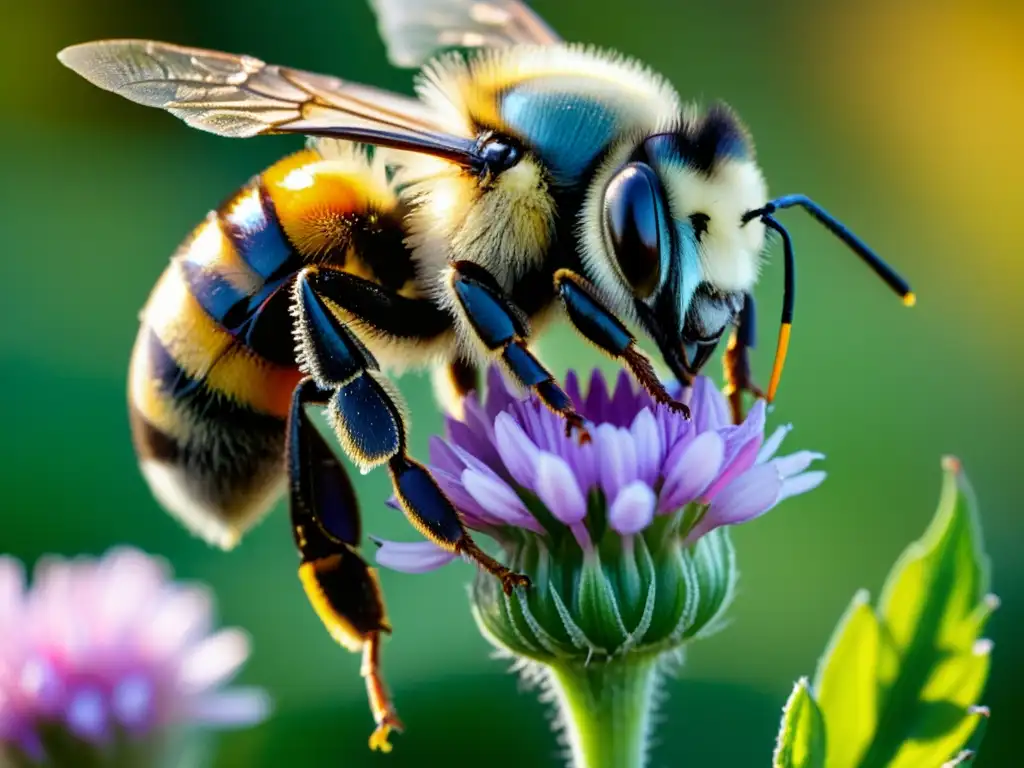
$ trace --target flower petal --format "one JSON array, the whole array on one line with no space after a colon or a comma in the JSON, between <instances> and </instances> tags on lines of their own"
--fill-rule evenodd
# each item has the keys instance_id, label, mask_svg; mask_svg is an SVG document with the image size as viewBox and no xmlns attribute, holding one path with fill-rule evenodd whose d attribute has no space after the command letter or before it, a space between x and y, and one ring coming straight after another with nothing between
<instances>
[{"instance_id":1,"label":"flower petal","mask_svg":"<svg viewBox=\"0 0 1024 768\"><path fill-rule=\"evenodd\" d=\"M385 540L375 540L379 547L376 553L375 559L378 564L389 569L406 573L425 573L441 567L449 563L456 558L455 554L445 550L430 541L414 542L400 542Z\"/></svg>"},{"instance_id":2,"label":"flower petal","mask_svg":"<svg viewBox=\"0 0 1024 768\"><path fill-rule=\"evenodd\" d=\"M706 513L687 535L686 542L691 543L715 528L725 525L733 525L749 521L767 512L779 501L783 485L783 481L776 468L771 463L756 466L739 476L717 494Z\"/></svg>"},{"instance_id":3,"label":"flower petal","mask_svg":"<svg viewBox=\"0 0 1024 768\"><path fill-rule=\"evenodd\" d=\"M438 435L432 435L428 442L431 468L437 468L457 476L465 469L466 465L451 445Z\"/></svg>"},{"instance_id":4,"label":"flower petal","mask_svg":"<svg viewBox=\"0 0 1024 768\"><path fill-rule=\"evenodd\" d=\"M525 507L522 501L510 487L499 478L474 469L466 469L461 476L462 485L489 517L498 519L501 524L520 526L533 519Z\"/></svg>"},{"instance_id":5,"label":"flower petal","mask_svg":"<svg viewBox=\"0 0 1024 768\"><path fill-rule=\"evenodd\" d=\"M141 729L152 724L156 706L156 691L152 680L141 674L132 674L118 682L111 693L111 709L115 719L122 725L130 729Z\"/></svg>"},{"instance_id":6,"label":"flower petal","mask_svg":"<svg viewBox=\"0 0 1024 768\"><path fill-rule=\"evenodd\" d=\"M94 741L102 738L107 734L110 713L101 691L94 687L80 689L73 694L65 711L64 716L71 731L86 740Z\"/></svg>"},{"instance_id":7,"label":"flower petal","mask_svg":"<svg viewBox=\"0 0 1024 768\"><path fill-rule=\"evenodd\" d=\"M656 499L653 491L650 486L639 480L631 483L621 490L608 510L609 525L620 534L627 535L638 533L647 527L653 519Z\"/></svg>"},{"instance_id":8,"label":"flower petal","mask_svg":"<svg viewBox=\"0 0 1024 768\"><path fill-rule=\"evenodd\" d=\"M265 690L252 687L237 687L228 690L204 695L192 702L188 709L189 718L197 724L222 728L246 727L265 721L272 709L271 699Z\"/></svg>"},{"instance_id":9,"label":"flower petal","mask_svg":"<svg viewBox=\"0 0 1024 768\"><path fill-rule=\"evenodd\" d=\"M710 379L704 376L697 376L694 382L689 402L694 429L699 433L723 428L732 424L729 407L725 398Z\"/></svg>"},{"instance_id":10,"label":"flower petal","mask_svg":"<svg viewBox=\"0 0 1024 768\"><path fill-rule=\"evenodd\" d=\"M586 514L586 504L581 490L569 466L562 458L549 453L542 453L538 461L537 468L536 493L552 514L563 523L570 526L583 520Z\"/></svg>"},{"instance_id":11,"label":"flower petal","mask_svg":"<svg viewBox=\"0 0 1024 768\"><path fill-rule=\"evenodd\" d=\"M632 436L627 430L618 428L609 423L599 425L592 433L593 442L596 446L600 471L600 483L605 492L607 498L615 498L620 489L637 478L637 464L636 449Z\"/></svg>"},{"instance_id":12,"label":"flower petal","mask_svg":"<svg viewBox=\"0 0 1024 768\"><path fill-rule=\"evenodd\" d=\"M816 471L812 472L806 472L794 477L786 478L783 483L783 487L779 497L779 502L788 498L805 493L817 487L826 479L827 473L823 471Z\"/></svg>"},{"instance_id":13,"label":"flower petal","mask_svg":"<svg viewBox=\"0 0 1024 768\"><path fill-rule=\"evenodd\" d=\"M179 674L179 683L186 692L195 693L214 688L231 679L244 663L250 653L250 642L248 634L238 628L230 628L221 630L205 639L190 650L183 659Z\"/></svg>"},{"instance_id":14,"label":"flower petal","mask_svg":"<svg viewBox=\"0 0 1024 768\"><path fill-rule=\"evenodd\" d=\"M759 464L764 463L774 457L784 439L793 428L791 424L779 426L764 443L757 456L755 463Z\"/></svg>"},{"instance_id":15,"label":"flower petal","mask_svg":"<svg viewBox=\"0 0 1024 768\"><path fill-rule=\"evenodd\" d=\"M478 424L470 424L472 410L481 408L475 403L467 400L464 404L467 421L448 420L448 428L449 442L470 454L483 463L493 469L497 469L501 463L493 442L493 433L490 426L482 427Z\"/></svg>"},{"instance_id":16,"label":"flower petal","mask_svg":"<svg viewBox=\"0 0 1024 768\"><path fill-rule=\"evenodd\" d=\"M583 407L583 399L579 379L575 370L570 369L567 373L563 387L563 390L573 403L576 410L581 411Z\"/></svg>"},{"instance_id":17,"label":"flower petal","mask_svg":"<svg viewBox=\"0 0 1024 768\"><path fill-rule=\"evenodd\" d=\"M619 427L628 427L639 408L639 398L635 390L632 376L626 370L621 370L617 377L608 412L605 417L605 421Z\"/></svg>"},{"instance_id":18,"label":"flower petal","mask_svg":"<svg viewBox=\"0 0 1024 768\"><path fill-rule=\"evenodd\" d=\"M691 441L678 443L665 460L665 480L659 497L658 510L662 513L672 513L699 497L718 475L724 460L725 448L725 441L717 431L703 432Z\"/></svg>"},{"instance_id":19,"label":"flower petal","mask_svg":"<svg viewBox=\"0 0 1024 768\"><path fill-rule=\"evenodd\" d=\"M775 466L781 477L786 478L792 477L803 472L816 460L820 460L825 458L824 454L810 451L801 451L794 454L773 459L770 463Z\"/></svg>"},{"instance_id":20,"label":"flower petal","mask_svg":"<svg viewBox=\"0 0 1024 768\"><path fill-rule=\"evenodd\" d=\"M583 415L588 419L596 423L601 423L607 420L605 415L610 405L610 401L604 377L598 369L594 368L590 379L589 388L584 407Z\"/></svg>"},{"instance_id":21,"label":"flower petal","mask_svg":"<svg viewBox=\"0 0 1024 768\"><path fill-rule=\"evenodd\" d=\"M536 464L540 453L537 447L509 413L499 413L495 420L495 436L499 455L511 477L522 486L531 487L535 481L536 473Z\"/></svg>"},{"instance_id":22,"label":"flower petal","mask_svg":"<svg viewBox=\"0 0 1024 768\"><path fill-rule=\"evenodd\" d=\"M722 489L735 478L753 466L763 441L766 406L764 400L758 400L749 411L747 417L741 425L722 431L726 441L725 457L720 475L715 481L702 495L703 499L711 500Z\"/></svg>"},{"instance_id":23,"label":"flower petal","mask_svg":"<svg viewBox=\"0 0 1024 768\"><path fill-rule=\"evenodd\" d=\"M649 485L653 486L658 476L662 458L662 446L657 422L650 408L644 408L635 417L630 428L636 452L637 470L637 477Z\"/></svg>"},{"instance_id":24,"label":"flower petal","mask_svg":"<svg viewBox=\"0 0 1024 768\"><path fill-rule=\"evenodd\" d=\"M492 419L499 413L506 410L511 405L518 400L515 393L511 391L501 370L498 365L489 365L486 374L487 393L485 401L485 410Z\"/></svg>"},{"instance_id":25,"label":"flower petal","mask_svg":"<svg viewBox=\"0 0 1024 768\"><path fill-rule=\"evenodd\" d=\"M138 638L140 643L153 658L163 660L176 657L189 645L208 633L212 624L213 614L213 597L208 588L196 585L176 586L165 590L164 595Z\"/></svg>"}]
</instances>

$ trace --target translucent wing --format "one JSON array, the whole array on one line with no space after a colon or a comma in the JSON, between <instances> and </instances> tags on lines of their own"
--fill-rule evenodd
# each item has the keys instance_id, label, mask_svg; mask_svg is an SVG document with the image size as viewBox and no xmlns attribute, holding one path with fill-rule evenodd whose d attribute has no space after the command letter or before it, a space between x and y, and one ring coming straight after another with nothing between
<instances>
[{"instance_id":1,"label":"translucent wing","mask_svg":"<svg viewBox=\"0 0 1024 768\"><path fill-rule=\"evenodd\" d=\"M390 61L399 67L418 67L438 51L448 47L498 47L516 44L550 45L559 42L559 36L524 3L517 0L369 0L378 20L378 26L385 43Z\"/></svg>"},{"instance_id":2,"label":"translucent wing","mask_svg":"<svg viewBox=\"0 0 1024 768\"><path fill-rule=\"evenodd\" d=\"M451 136L436 120L429 109L419 100L328 76L265 63L256 58L144 40L111 40L80 44L65 49L58 54L59 61L95 85L143 105L162 108L196 128L226 137L246 137L275 133L293 133L351 140L428 153L467 163L473 158L473 141L468 137Z\"/></svg>"}]
</instances>

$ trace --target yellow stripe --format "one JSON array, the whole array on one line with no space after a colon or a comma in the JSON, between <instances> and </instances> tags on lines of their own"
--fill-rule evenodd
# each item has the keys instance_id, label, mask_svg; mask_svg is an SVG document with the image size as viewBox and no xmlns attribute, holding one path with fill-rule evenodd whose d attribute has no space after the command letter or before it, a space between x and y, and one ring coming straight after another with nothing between
<instances>
[{"instance_id":1,"label":"yellow stripe","mask_svg":"<svg viewBox=\"0 0 1024 768\"><path fill-rule=\"evenodd\" d=\"M285 234L301 255L308 257L320 256L332 250L348 246L353 217L371 212L388 212L395 207L397 199L365 158L354 158L350 160L326 160L311 149L283 159L264 172L263 181Z\"/></svg>"},{"instance_id":2,"label":"yellow stripe","mask_svg":"<svg viewBox=\"0 0 1024 768\"><path fill-rule=\"evenodd\" d=\"M766 398L768 403L772 403L775 398L787 356L791 329L791 324L785 323L781 325L773 368L769 384Z\"/></svg>"},{"instance_id":3,"label":"yellow stripe","mask_svg":"<svg viewBox=\"0 0 1024 768\"><path fill-rule=\"evenodd\" d=\"M322 588L318 576L319 572L333 570L339 567L343 555L333 555L301 564L298 573L305 592L314 610L336 642L353 653L362 650L367 639L347 619L336 612ZM379 586L374 569L367 569L368 574L379 592Z\"/></svg>"},{"instance_id":4,"label":"yellow stripe","mask_svg":"<svg viewBox=\"0 0 1024 768\"><path fill-rule=\"evenodd\" d=\"M177 407L174 398L163 392L154 378L150 375L151 367L149 359L148 326L142 325L133 350L129 371L129 395L132 404L148 422L169 436L181 442L187 441L195 432L188 413Z\"/></svg>"},{"instance_id":5,"label":"yellow stripe","mask_svg":"<svg viewBox=\"0 0 1024 768\"><path fill-rule=\"evenodd\" d=\"M208 272L214 273L222 277L241 292L248 294L255 292L261 285L261 279L243 260L223 230L222 223L215 212L211 212L203 223L198 226L189 240L184 244L179 252L180 257Z\"/></svg>"},{"instance_id":6,"label":"yellow stripe","mask_svg":"<svg viewBox=\"0 0 1024 768\"><path fill-rule=\"evenodd\" d=\"M297 369L285 368L270 364L240 344L235 344L233 337L208 316L188 289L179 262L175 260L160 278L143 313L143 320L153 331L179 366L192 378L205 381L208 388L262 413L283 417L288 413L291 393L301 377Z\"/></svg>"}]
</instances>

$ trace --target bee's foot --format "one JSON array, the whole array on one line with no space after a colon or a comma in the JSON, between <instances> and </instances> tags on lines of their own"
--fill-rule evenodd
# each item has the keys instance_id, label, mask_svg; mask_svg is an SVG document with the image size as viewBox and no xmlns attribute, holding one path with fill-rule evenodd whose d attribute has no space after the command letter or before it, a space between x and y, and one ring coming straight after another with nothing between
<instances>
[{"instance_id":1,"label":"bee's foot","mask_svg":"<svg viewBox=\"0 0 1024 768\"><path fill-rule=\"evenodd\" d=\"M591 436L585 425L585 421L582 416L574 411L571 411L565 414L566 426L565 433L567 437L571 437L574 430L577 430L578 441L581 446L591 442Z\"/></svg>"}]
</instances>

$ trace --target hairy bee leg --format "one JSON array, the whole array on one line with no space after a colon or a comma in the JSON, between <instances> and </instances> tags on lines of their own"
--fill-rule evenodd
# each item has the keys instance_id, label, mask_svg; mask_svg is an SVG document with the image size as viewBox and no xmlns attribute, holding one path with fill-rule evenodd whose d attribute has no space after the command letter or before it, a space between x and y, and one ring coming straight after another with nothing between
<instances>
[{"instance_id":1,"label":"hairy bee leg","mask_svg":"<svg viewBox=\"0 0 1024 768\"><path fill-rule=\"evenodd\" d=\"M310 603L332 637L347 650L364 653L362 674L366 681L368 699L376 727L369 741L371 748L390 752L390 731L403 729L380 671L380 650L382 634L391 632L381 591L375 574L358 552L361 528L357 499L347 474L335 455L308 417L306 406L325 404L330 394L319 387L312 378L305 378L293 392L286 436L290 518L294 539L300 555L299 577Z\"/></svg>"},{"instance_id":2,"label":"hairy bee leg","mask_svg":"<svg viewBox=\"0 0 1024 768\"><path fill-rule=\"evenodd\" d=\"M555 286L572 324L585 338L607 354L623 363L655 401L683 414L689 419L690 411L686 404L675 399L667 392L658 378L648 357L637 347L635 338L609 309L604 306L589 283L581 276L567 269L560 269L554 274Z\"/></svg>"},{"instance_id":3,"label":"hairy bee leg","mask_svg":"<svg viewBox=\"0 0 1024 768\"><path fill-rule=\"evenodd\" d=\"M302 361L321 391L330 391L327 400L327 417L349 457L365 471L381 464L387 463L396 495L407 518L424 536L448 551L464 555L500 579L506 592L529 583L525 576L513 572L481 551L465 528L456 510L423 465L408 456L403 413L398 403L399 395L381 374L376 360L332 310L331 305L360 317L359 309L366 309L352 289L362 287L351 280L332 279L330 272L309 268L299 273L294 290L297 340ZM382 332L384 318L371 317L366 320Z\"/></svg>"},{"instance_id":4,"label":"hairy bee leg","mask_svg":"<svg viewBox=\"0 0 1024 768\"><path fill-rule=\"evenodd\" d=\"M553 376L527 348L526 341L530 333L525 316L505 294L490 273L475 263L459 261L452 264L451 287L465 318L477 336L491 353L498 355L511 375L537 395L545 405L565 419L567 435L575 428L579 431L580 442L586 442L590 439L582 417L575 409L571 400L555 381Z\"/></svg>"},{"instance_id":5,"label":"hairy bee leg","mask_svg":"<svg viewBox=\"0 0 1024 768\"><path fill-rule=\"evenodd\" d=\"M754 298L749 293L745 295L744 305L740 313L736 327L730 337L723 359L725 382L724 393L728 399L734 423L739 424L744 418L742 397L744 392L749 392L759 398L764 398L766 393L752 380L749 352L756 344L756 319Z\"/></svg>"}]
</instances>

